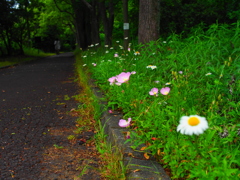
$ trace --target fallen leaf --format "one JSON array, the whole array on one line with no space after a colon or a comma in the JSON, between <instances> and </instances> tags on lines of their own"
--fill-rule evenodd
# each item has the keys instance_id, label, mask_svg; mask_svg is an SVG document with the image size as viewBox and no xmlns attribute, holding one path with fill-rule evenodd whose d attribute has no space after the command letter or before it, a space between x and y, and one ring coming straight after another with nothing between
<instances>
[{"instance_id":1,"label":"fallen leaf","mask_svg":"<svg viewBox=\"0 0 240 180\"><path fill-rule=\"evenodd\" d=\"M145 146L140 149L142 151L143 151L148 147Z\"/></svg>"},{"instance_id":2,"label":"fallen leaf","mask_svg":"<svg viewBox=\"0 0 240 180\"><path fill-rule=\"evenodd\" d=\"M131 153L128 153L128 156L134 157L135 156Z\"/></svg>"},{"instance_id":3,"label":"fallen leaf","mask_svg":"<svg viewBox=\"0 0 240 180\"><path fill-rule=\"evenodd\" d=\"M134 173L140 171L140 169L137 169L133 171Z\"/></svg>"},{"instance_id":4,"label":"fallen leaf","mask_svg":"<svg viewBox=\"0 0 240 180\"><path fill-rule=\"evenodd\" d=\"M147 159L151 158L150 157L147 153L144 153L144 157Z\"/></svg>"}]
</instances>

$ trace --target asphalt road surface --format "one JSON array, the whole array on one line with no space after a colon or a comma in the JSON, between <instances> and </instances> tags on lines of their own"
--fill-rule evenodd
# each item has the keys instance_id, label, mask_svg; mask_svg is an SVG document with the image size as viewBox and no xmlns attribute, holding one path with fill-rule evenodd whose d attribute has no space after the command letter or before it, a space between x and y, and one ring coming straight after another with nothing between
<instances>
[{"instance_id":1,"label":"asphalt road surface","mask_svg":"<svg viewBox=\"0 0 240 180\"><path fill-rule=\"evenodd\" d=\"M58 55L52 56L12 67L0 69L0 174L1 180L19 179L22 180L33 180L37 179L48 180L48 179L55 180L74 179L79 173L79 167L84 160L80 161L77 154L72 155L70 148L62 150L55 147L72 147L74 152L87 150L77 144L71 146L65 137L73 132L69 132L75 125L76 118L67 114L72 108L76 108L77 102L71 97L79 93L79 88L74 81L74 58L72 53L66 53ZM90 172L89 176L82 179L100 179L96 174ZM67 158L62 155L63 150L68 156Z\"/></svg>"}]
</instances>

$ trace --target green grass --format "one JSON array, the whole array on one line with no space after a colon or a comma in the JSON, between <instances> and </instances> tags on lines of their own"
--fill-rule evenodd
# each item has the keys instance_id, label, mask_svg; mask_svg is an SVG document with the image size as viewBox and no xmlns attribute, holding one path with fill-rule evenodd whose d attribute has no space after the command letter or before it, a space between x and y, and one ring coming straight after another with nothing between
<instances>
[{"instance_id":1,"label":"green grass","mask_svg":"<svg viewBox=\"0 0 240 180\"><path fill-rule=\"evenodd\" d=\"M26 55L13 56L5 57L1 57L0 60L0 67L10 66L22 63L29 61L35 60L42 57L45 57L50 56L55 54L53 53L45 53L37 49L31 48L25 48L24 50L24 54Z\"/></svg>"},{"instance_id":2,"label":"green grass","mask_svg":"<svg viewBox=\"0 0 240 180\"><path fill-rule=\"evenodd\" d=\"M94 141L96 148L100 154L100 158L101 164L99 171L103 179L107 179L114 180L116 179L123 180L125 179L125 175L126 169L123 165L121 152L116 148L112 147L111 145L106 142L106 135L104 134L104 130L100 122L101 118L101 111L100 106L98 100L93 93L89 84L89 72L82 68L81 54L80 50L75 52L76 60L76 71L78 78L78 82L81 88L81 94L75 98L80 102L84 102L84 105L79 105L77 110L81 117L77 122L79 125L78 129L81 131L83 129L92 129L96 132L95 136ZM83 168L83 173L79 175L83 175L86 168L90 168L87 166Z\"/></svg>"},{"instance_id":3,"label":"green grass","mask_svg":"<svg viewBox=\"0 0 240 180\"><path fill-rule=\"evenodd\" d=\"M124 115L124 119L132 118L131 126L127 128L135 129L135 132L130 134L130 139L127 141L132 141L133 145L133 149L142 143L146 143L146 149L151 151L152 153L165 168L171 169L171 179L238 179L240 175L240 156L239 152L240 122L240 97L240 41L239 37L240 33L239 22L232 25L222 25L214 24L208 31L204 32L200 29L194 29L192 34L187 38L183 39L178 35L174 34L164 41L151 42L146 46L130 46L130 51L125 52L116 42L113 47L104 47L96 49L91 46L88 51L82 53L83 62L78 62L83 69L90 71L91 77L95 79L98 85L105 93L108 102L108 106L114 110L119 109L123 111ZM182 116L198 115L206 118L209 127L197 135L186 135L176 131ZM116 76L123 72L132 72L128 81L119 85L114 84L110 85L109 78ZM158 95L152 96L149 93L153 87L159 89ZM169 94L161 94L160 90L166 87L170 88ZM156 66L156 68L148 68ZM138 50L140 54L136 53Z\"/></svg>"}]
</instances>

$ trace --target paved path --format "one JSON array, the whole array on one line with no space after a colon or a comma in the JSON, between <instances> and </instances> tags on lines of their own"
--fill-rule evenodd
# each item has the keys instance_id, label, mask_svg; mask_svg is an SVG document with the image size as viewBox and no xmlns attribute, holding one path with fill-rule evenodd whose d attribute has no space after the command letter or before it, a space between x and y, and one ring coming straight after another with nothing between
<instances>
[{"instance_id":1,"label":"paved path","mask_svg":"<svg viewBox=\"0 0 240 180\"><path fill-rule=\"evenodd\" d=\"M65 147L69 145L65 135L65 140L60 132L74 127L76 118L65 114L77 105L73 98L67 100L78 92L78 87L73 81L74 77L73 68L74 59L72 53L64 53L64 54L48 57L32 62L9 68L0 69L0 160L0 180L16 179L27 180L41 179L45 180L49 179L54 180L72 179L73 176L79 174L76 163L72 163L77 159L76 155L64 160L64 167L59 159L52 161L46 160L45 156L51 156L51 154L57 154L59 150L50 150L56 145ZM75 145L79 150L83 147ZM94 179L98 179L96 176Z\"/></svg>"}]
</instances>

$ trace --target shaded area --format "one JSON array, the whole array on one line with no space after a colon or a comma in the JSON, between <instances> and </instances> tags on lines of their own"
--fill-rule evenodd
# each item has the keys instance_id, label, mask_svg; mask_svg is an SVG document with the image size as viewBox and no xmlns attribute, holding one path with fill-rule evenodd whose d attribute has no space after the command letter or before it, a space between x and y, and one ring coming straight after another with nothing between
<instances>
[{"instance_id":1,"label":"shaded area","mask_svg":"<svg viewBox=\"0 0 240 180\"><path fill-rule=\"evenodd\" d=\"M67 136L71 134L75 127L76 117L68 115L72 108L77 108L77 102L71 97L79 93L79 88L73 81L74 77L73 68L74 59L72 53L67 53L57 56L53 56L36 61L5 69L0 69L0 135L1 139L0 144L0 177L5 180L12 179L71 179L78 176L85 165L81 158L90 158L97 168L97 159L88 155L96 153L94 147L87 147L81 146L77 143L68 141ZM95 171L91 171L88 175L87 179L99 179L99 175ZM82 157L81 153L86 155Z\"/></svg>"}]
</instances>

